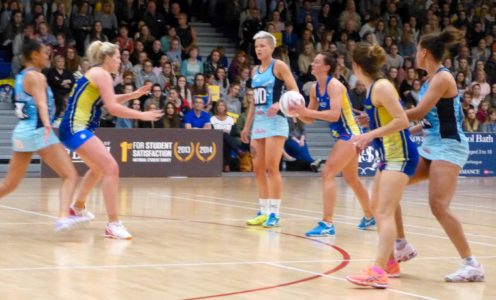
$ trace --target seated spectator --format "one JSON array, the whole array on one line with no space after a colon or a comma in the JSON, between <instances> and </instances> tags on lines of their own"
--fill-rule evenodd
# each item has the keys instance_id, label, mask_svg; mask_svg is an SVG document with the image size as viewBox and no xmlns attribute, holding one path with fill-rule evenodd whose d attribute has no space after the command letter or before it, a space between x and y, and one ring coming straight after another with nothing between
<instances>
[{"instance_id":1,"label":"seated spectator","mask_svg":"<svg viewBox=\"0 0 496 300\"><path fill-rule=\"evenodd\" d=\"M144 103L145 111L146 109L150 103L156 103L159 109L163 109L164 105L165 107L166 98L160 85L158 84L153 84L151 91L151 97L148 98Z\"/></svg>"},{"instance_id":2,"label":"seated spectator","mask_svg":"<svg viewBox=\"0 0 496 300\"><path fill-rule=\"evenodd\" d=\"M215 48L211 52L204 64L204 73L207 74L214 74L216 69L221 66L220 62L221 56L221 54L219 50Z\"/></svg>"},{"instance_id":3,"label":"seated spectator","mask_svg":"<svg viewBox=\"0 0 496 300\"><path fill-rule=\"evenodd\" d=\"M490 108L490 105L488 101L483 100L480 104L476 114L476 117L479 122L479 124L481 124L485 123L488 118L488 112Z\"/></svg>"},{"instance_id":4,"label":"seated spectator","mask_svg":"<svg viewBox=\"0 0 496 300\"><path fill-rule=\"evenodd\" d=\"M399 89L399 92L401 99L405 99L408 92L412 90L413 86L413 83L417 76L415 69L415 68L412 67L408 69L407 70L406 78L401 82Z\"/></svg>"},{"instance_id":5,"label":"seated spectator","mask_svg":"<svg viewBox=\"0 0 496 300\"><path fill-rule=\"evenodd\" d=\"M132 54L131 52L130 59L131 63L135 64L142 63L143 55L147 58L148 56L145 50L144 44L140 41L136 40L138 41L135 41L135 48L133 52Z\"/></svg>"},{"instance_id":6,"label":"seated spectator","mask_svg":"<svg viewBox=\"0 0 496 300\"><path fill-rule=\"evenodd\" d=\"M76 48L70 46L66 48L65 59L66 57L66 69L71 72L74 73L78 71L80 66L81 59L77 53L77 52Z\"/></svg>"},{"instance_id":7,"label":"seated spectator","mask_svg":"<svg viewBox=\"0 0 496 300\"><path fill-rule=\"evenodd\" d=\"M179 69L181 65L182 61L182 52L179 39L173 38L175 39L171 39L170 43L170 47L166 54L169 58L172 64L173 68L173 69L176 74L179 73Z\"/></svg>"},{"instance_id":8,"label":"seated spectator","mask_svg":"<svg viewBox=\"0 0 496 300\"><path fill-rule=\"evenodd\" d=\"M411 90L407 92L406 96L403 101L405 107L413 107L417 105L419 101L419 94L421 86L421 84L420 80L416 79L413 82L412 88Z\"/></svg>"},{"instance_id":9,"label":"seated spectator","mask_svg":"<svg viewBox=\"0 0 496 300\"><path fill-rule=\"evenodd\" d=\"M178 19L177 17L178 24L176 27L176 31L181 43L182 48L188 50L192 46L197 44L197 35L196 31L193 27L188 24L188 16L184 13L180 13Z\"/></svg>"},{"instance_id":10,"label":"seated spectator","mask_svg":"<svg viewBox=\"0 0 496 300\"><path fill-rule=\"evenodd\" d=\"M93 24L92 30L91 31L86 37L84 44L85 49L87 49L92 42L97 41L107 42L109 41L108 37L104 34L102 24L100 21L95 21Z\"/></svg>"},{"instance_id":11,"label":"seated spectator","mask_svg":"<svg viewBox=\"0 0 496 300\"><path fill-rule=\"evenodd\" d=\"M212 104L211 95L206 82L205 77L202 73L197 73L194 78L194 83L191 89L191 92L194 99L198 97L204 100L204 107L205 111L210 112L212 108Z\"/></svg>"},{"instance_id":12,"label":"seated spectator","mask_svg":"<svg viewBox=\"0 0 496 300\"><path fill-rule=\"evenodd\" d=\"M179 89L177 86L176 88L172 88L169 90L169 94L167 100L168 103L172 103L175 107L180 118L183 118L186 113L191 109L191 105L190 104L186 99L181 96L180 97Z\"/></svg>"},{"instance_id":13,"label":"seated spectator","mask_svg":"<svg viewBox=\"0 0 496 300\"><path fill-rule=\"evenodd\" d=\"M162 52L167 53L170 49L170 43L172 39L178 39L179 41L179 37L177 35L175 27L169 27L167 30L167 34L161 37L160 40L161 44L161 48Z\"/></svg>"},{"instance_id":14,"label":"seated spectator","mask_svg":"<svg viewBox=\"0 0 496 300\"><path fill-rule=\"evenodd\" d=\"M121 53L121 61L120 72L121 74L125 71L134 69L133 68L133 65L130 60L130 53L127 49L123 49Z\"/></svg>"},{"instance_id":15,"label":"seated spectator","mask_svg":"<svg viewBox=\"0 0 496 300\"><path fill-rule=\"evenodd\" d=\"M187 59L183 61L182 61L181 65L180 70L181 75L185 76L189 84L193 84L194 82L195 75L199 73L203 73L203 65L199 59L198 56L199 52L198 47L194 46L192 46L187 52Z\"/></svg>"},{"instance_id":16,"label":"seated spectator","mask_svg":"<svg viewBox=\"0 0 496 300\"><path fill-rule=\"evenodd\" d=\"M168 101L165 105L164 109L163 124L163 128L180 128L181 124L181 121L175 106L173 103L169 102Z\"/></svg>"},{"instance_id":17,"label":"seated spectator","mask_svg":"<svg viewBox=\"0 0 496 300\"><path fill-rule=\"evenodd\" d=\"M43 44L48 45L54 46L58 43L55 37L49 30L48 24L46 22L42 22L39 24L38 31L38 38Z\"/></svg>"},{"instance_id":18,"label":"seated spectator","mask_svg":"<svg viewBox=\"0 0 496 300\"><path fill-rule=\"evenodd\" d=\"M162 117L161 119L154 121L147 121L139 120L139 128L163 128L163 122ZM159 110L159 103L155 102L156 101L152 101L145 104L145 111Z\"/></svg>"},{"instance_id":19,"label":"seated spectator","mask_svg":"<svg viewBox=\"0 0 496 300\"><path fill-rule=\"evenodd\" d=\"M231 163L231 152L237 153L239 145L236 139L231 134L232 129L235 122L233 118L227 115L227 110L225 102L221 100L216 103L215 110L215 115L210 118L210 122L215 130L223 130L223 160L224 172L229 172Z\"/></svg>"},{"instance_id":20,"label":"seated spectator","mask_svg":"<svg viewBox=\"0 0 496 300\"><path fill-rule=\"evenodd\" d=\"M142 24L140 28L138 33L135 34L135 40L140 41L144 46L144 50L149 52L155 39L151 33L149 27L143 24Z\"/></svg>"},{"instance_id":21,"label":"seated spectator","mask_svg":"<svg viewBox=\"0 0 496 300\"><path fill-rule=\"evenodd\" d=\"M467 85L465 79L465 74L462 72L457 72L455 76L455 80L457 85L458 93L461 97L463 95L467 87Z\"/></svg>"},{"instance_id":22,"label":"seated spectator","mask_svg":"<svg viewBox=\"0 0 496 300\"><path fill-rule=\"evenodd\" d=\"M124 73L122 75L122 79L114 88L115 93L118 94L122 94L126 84L128 84L132 86L131 93L134 89L135 91L136 86L134 84L134 73L128 70L129 71L124 71Z\"/></svg>"},{"instance_id":23,"label":"seated spectator","mask_svg":"<svg viewBox=\"0 0 496 300\"><path fill-rule=\"evenodd\" d=\"M248 88L251 87L251 82L250 71L251 71L249 67L244 67L241 73L241 76L234 82L239 82L240 88L239 97L242 98L244 97Z\"/></svg>"},{"instance_id":24,"label":"seated spectator","mask_svg":"<svg viewBox=\"0 0 496 300\"><path fill-rule=\"evenodd\" d=\"M121 118L117 117L115 123L115 128L139 128L139 124L137 119L133 119ZM140 111L141 111L141 103L139 99L134 99L130 101L129 102L129 107L135 110Z\"/></svg>"},{"instance_id":25,"label":"seated spectator","mask_svg":"<svg viewBox=\"0 0 496 300\"><path fill-rule=\"evenodd\" d=\"M53 47L54 58L57 55L61 55L65 56L66 50L66 43L65 36L63 33L59 33L57 34L56 35L56 41L58 42Z\"/></svg>"},{"instance_id":26,"label":"seated spectator","mask_svg":"<svg viewBox=\"0 0 496 300\"><path fill-rule=\"evenodd\" d=\"M189 129L211 129L212 127L210 121L210 115L204 111L204 103L202 97L196 97L194 100L194 104L193 109L188 112L184 117L183 124L184 122L184 128Z\"/></svg>"},{"instance_id":27,"label":"seated spectator","mask_svg":"<svg viewBox=\"0 0 496 300\"><path fill-rule=\"evenodd\" d=\"M480 39L477 45L477 47L473 47L471 51L471 56L473 60L478 61L476 60L481 60L485 62L489 59L491 52L488 48L487 45L486 40L482 38L483 39Z\"/></svg>"},{"instance_id":28,"label":"seated spectator","mask_svg":"<svg viewBox=\"0 0 496 300\"><path fill-rule=\"evenodd\" d=\"M471 103L473 106L476 111L484 98L482 96L481 98L480 88L480 84L476 83L473 83L470 90L472 95L472 99Z\"/></svg>"},{"instance_id":29,"label":"seated spectator","mask_svg":"<svg viewBox=\"0 0 496 300\"><path fill-rule=\"evenodd\" d=\"M109 40L114 40L117 34L118 26L117 18L114 13L113 8L110 2L106 1L102 3L102 10L95 13L95 20L101 22L103 31L106 36L107 36Z\"/></svg>"},{"instance_id":30,"label":"seated spectator","mask_svg":"<svg viewBox=\"0 0 496 300\"><path fill-rule=\"evenodd\" d=\"M73 74L65 68L65 58L61 55L57 55L55 58L55 62L54 67L49 69L46 73L47 81L52 90L54 97L56 109L56 115L58 116L62 114L65 110L64 99L68 96L71 91L75 81Z\"/></svg>"},{"instance_id":31,"label":"seated spectator","mask_svg":"<svg viewBox=\"0 0 496 300\"><path fill-rule=\"evenodd\" d=\"M474 109L474 107L472 104L472 91L468 89L463 94L463 96L461 100L462 102L461 106L465 117L466 115L467 117L469 109Z\"/></svg>"},{"instance_id":32,"label":"seated spectator","mask_svg":"<svg viewBox=\"0 0 496 300\"><path fill-rule=\"evenodd\" d=\"M157 77L153 71L153 66L151 60L147 59L145 59L142 70L136 74L135 79L136 86L139 87L143 86L146 80L150 80L153 84L157 84L159 82Z\"/></svg>"},{"instance_id":33,"label":"seated spectator","mask_svg":"<svg viewBox=\"0 0 496 300\"><path fill-rule=\"evenodd\" d=\"M249 67L249 59L247 54L243 51L240 51L236 53L236 54L228 68L228 79L232 82L236 81L236 79L240 76L242 71L244 67Z\"/></svg>"},{"instance_id":34,"label":"seated spectator","mask_svg":"<svg viewBox=\"0 0 496 300\"><path fill-rule=\"evenodd\" d=\"M228 112L235 115L236 119L238 118L241 113L241 103L239 99L239 95L240 87L239 83L235 82L229 87L229 89L228 94L222 98L226 107Z\"/></svg>"},{"instance_id":35,"label":"seated spectator","mask_svg":"<svg viewBox=\"0 0 496 300\"><path fill-rule=\"evenodd\" d=\"M352 105L353 109L359 111L364 111L364 106L363 102L366 98L367 96L366 92L367 92L365 84L361 81L357 80L355 86L349 93L350 100Z\"/></svg>"},{"instance_id":36,"label":"seated spectator","mask_svg":"<svg viewBox=\"0 0 496 300\"><path fill-rule=\"evenodd\" d=\"M496 83L493 83L491 86L491 93L486 96L484 100L488 101L490 103L490 107L494 110L496 110Z\"/></svg>"},{"instance_id":37,"label":"seated spectator","mask_svg":"<svg viewBox=\"0 0 496 300\"><path fill-rule=\"evenodd\" d=\"M399 87L400 83L398 77L398 68L394 67L390 67L387 72L386 77L391 83L393 83L397 91L399 92Z\"/></svg>"},{"instance_id":38,"label":"seated spectator","mask_svg":"<svg viewBox=\"0 0 496 300\"><path fill-rule=\"evenodd\" d=\"M491 110L488 112L489 116L488 120L482 125L481 131L485 133L496 133L496 110Z\"/></svg>"},{"instance_id":39,"label":"seated spectator","mask_svg":"<svg viewBox=\"0 0 496 300\"><path fill-rule=\"evenodd\" d=\"M476 113L474 109L469 109L465 118L463 122L463 130L466 132L480 132L480 124L476 117Z\"/></svg>"},{"instance_id":40,"label":"seated spectator","mask_svg":"<svg viewBox=\"0 0 496 300\"><path fill-rule=\"evenodd\" d=\"M486 74L484 70L476 70L474 76L475 78L472 84L479 84L480 88L480 98L483 99L491 92L491 88L489 84L486 80Z\"/></svg>"},{"instance_id":41,"label":"seated spectator","mask_svg":"<svg viewBox=\"0 0 496 300\"><path fill-rule=\"evenodd\" d=\"M129 31L127 26L123 25L119 27L119 35L117 38L117 42L121 50L121 51L126 50L131 54L134 50L134 41L127 35L129 35Z\"/></svg>"},{"instance_id":42,"label":"seated spectator","mask_svg":"<svg viewBox=\"0 0 496 300\"><path fill-rule=\"evenodd\" d=\"M398 46L396 44L392 44L394 45L391 45L390 53L387 55L387 59L386 66L389 68L393 67L397 68L397 69L402 67L403 66L404 58L400 55L398 54L399 52Z\"/></svg>"},{"instance_id":43,"label":"seated spectator","mask_svg":"<svg viewBox=\"0 0 496 300\"><path fill-rule=\"evenodd\" d=\"M298 67L300 78L300 80L304 83L310 80L310 72L309 72L311 64L316 54L314 49L313 44L310 43L305 45L303 53L298 56Z\"/></svg>"},{"instance_id":44,"label":"seated spectator","mask_svg":"<svg viewBox=\"0 0 496 300\"><path fill-rule=\"evenodd\" d=\"M181 76L178 77L177 82L177 86L179 93L180 97L188 101L188 103L193 103L193 99L191 90L189 85L187 82L186 77L181 75Z\"/></svg>"},{"instance_id":45,"label":"seated spectator","mask_svg":"<svg viewBox=\"0 0 496 300\"><path fill-rule=\"evenodd\" d=\"M162 72L158 75L158 79L159 83L163 90L168 90L176 86L176 77L173 71L171 62L167 61L162 64Z\"/></svg>"},{"instance_id":46,"label":"seated spectator","mask_svg":"<svg viewBox=\"0 0 496 300\"><path fill-rule=\"evenodd\" d=\"M218 67L213 75L214 79L213 80L213 85L216 85L220 87L220 98L224 98L227 94L229 89L230 83L228 79L227 78L225 69L222 67Z\"/></svg>"},{"instance_id":47,"label":"seated spectator","mask_svg":"<svg viewBox=\"0 0 496 300\"><path fill-rule=\"evenodd\" d=\"M161 44L159 40L155 40L152 44L152 48L147 52L148 56L148 57L152 62L154 67L158 67L161 66L160 62L161 58L165 55L165 53L161 51Z\"/></svg>"},{"instance_id":48,"label":"seated spectator","mask_svg":"<svg viewBox=\"0 0 496 300\"><path fill-rule=\"evenodd\" d=\"M457 68L455 65L455 69L457 72L461 72L464 73L465 77L465 81L468 86L472 81L472 73L467 59L465 58L461 58L458 60L458 64Z\"/></svg>"},{"instance_id":49,"label":"seated spectator","mask_svg":"<svg viewBox=\"0 0 496 300\"><path fill-rule=\"evenodd\" d=\"M305 162L313 170L311 171L317 172L319 168L322 163L322 160L316 160L312 158L309 152L308 146L306 142L305 129L304 123L302 121L295 118L288 118L289 130L289 136L284 145L284 149L289 157L287 157L291 162L291 158Z\"/></svg>"}]
</instances>

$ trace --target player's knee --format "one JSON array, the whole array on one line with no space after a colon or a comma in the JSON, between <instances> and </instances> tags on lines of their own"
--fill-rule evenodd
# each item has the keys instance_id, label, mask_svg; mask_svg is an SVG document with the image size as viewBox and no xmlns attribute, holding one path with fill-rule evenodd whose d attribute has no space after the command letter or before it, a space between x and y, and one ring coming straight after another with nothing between
<instances>
[{"instance_id":1,"label":"player's knee","mask_svg":"<svg viewBox=\"0 0 496 300\"><path fill-rule=\"evenodd\" d=\"M333 180L337 176L337 172L336 172L331 168L325 168L322 172L321 176L322 180L326 181Z\"/></svg>"},{"instance_id":2,"label":"player's knee","mask_svg":"<svg viewBox=\"0 0 496 300\"><path fill-rule=\"evenodd\" d=\"M107 176L118 177L119 175L119 167L117 163L118 162L113 161L111 162L109 162L102 171L103 175L103 176Z\"/></svg>"},{"instance_id":3,"label":"player's knee","mask_svg":"<svg viewBox=\"0 0 496 300\"><path fill-rule=\"evenodd\" d=\"M429 201L430 208L433 215L437 218L444 216L447 213L448 207L442 203L434 199Z\"/></svg>"},{"instance_id":4,"label":"player's knee","mask_svg":"<svg viewBox=\"0 0 496 300\"><path fill-rule=\"evenodd\" d=\"M279 174L279 166L277 165L268 165L270 166L266 166L266 172L269 177L272 176Z\"/></svg>"}]
</instances>

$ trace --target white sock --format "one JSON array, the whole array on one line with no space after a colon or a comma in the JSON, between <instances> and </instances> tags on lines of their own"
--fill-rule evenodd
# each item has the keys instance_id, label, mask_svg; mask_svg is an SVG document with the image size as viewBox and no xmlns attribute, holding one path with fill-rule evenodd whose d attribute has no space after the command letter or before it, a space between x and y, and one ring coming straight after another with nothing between
<instances>
[{"instance_id":1,"label":"white sock","mask_svg":"<svg viewBox=\"0 0 496 300\"><path fill-rule=\"evenodd\" d=\"M270 213L270 199L259 199L260 211L262 215L267 215L267 217Z\"/></svg>"},{"instance_id":2,"label":"white sock","mask_svg":"<svg viewBox=\"0 0 496 300\"><path fill-rule=\"evenodd\" d=\"M334 224L331 222L327 222L323 220L321 221L328 227L330 227Z\"/></svg>"},{"instance_id":3,"label":"white sock","mask_svg":"<svg viewBox=\"0 0 496 300\"><path fill-rule=\"evenodd\" d=\"M405 247L407 243L406 239L404 238L400 239L396 239L395 243L396 247L396 249L401 249Z\"/></svg>"},{"instance_id":4,"label":"white sock","mask_svg":"<svg viewBox=\"0 0 496 300\"><path fill-rule=\"evenodd\" d=\"M466 266L467 265L475 267L479 266L479 264L475 257L474 256L470 256L465 258L464 257L463 262Z\"/></svg>"},{"instance_id":5,"label":"white sock","mask_svg":"<svg viewBox=\"0 0 496 300\"><path fill-rule=\"evenodd\" d=\"M280 211L281 199L270 199L270 212L276 214L274 215L279 216Z\"/></svg>"}]
</instances>

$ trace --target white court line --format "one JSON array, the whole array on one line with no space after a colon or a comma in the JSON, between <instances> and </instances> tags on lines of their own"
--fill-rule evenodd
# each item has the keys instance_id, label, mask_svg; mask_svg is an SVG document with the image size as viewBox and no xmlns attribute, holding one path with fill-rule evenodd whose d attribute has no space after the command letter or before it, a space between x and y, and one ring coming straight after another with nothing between
<instances>
[{"instance_id":1,"label":"white court line","mask_svg":"<svg viewBox=\"0 0 496 300\"><path fill-rule=\"evenodd\" d=\"M336 280L348 282L345 278L340 277L321 273L298 268L275 263L267 263L267 265L275 266L276 267L293 271L303 273L321 276L321 277ZM413 293L406 292L390 288L388 288L383 291L386 292L391 292L419 299L432 300L436 300L439 298L435 298L421 295ZM351 282L350 285L351 287Z\"/></svg>"},{"instance_id":2,"label":"white court line","mask_svg":"<svg viewBox=\"0 0 496 300\"><path fill-rule=\"evenodd\" d=\"M213 199L224 200L230 202L241 203L251 205L259 205L256 203L245 201L234 200L220 197L205 195L199 195L203 198L208 198ZM445 231L441 228L438 228L422 226L404 224L404 227L409 227L419 229L435 231L443 233ZM283 207L280 209L312 213L313 214L317 214L321 215L322 213L317 211L288 207ZM465 232L465 235L479 238L496 239L496 236L490 236L486 235L476 234ZM334 217L338 217L355 220L361 220L357 217L335 214ZM350 222L338 221L334 220L334 222L356 226L356 224L348 223ZM182 192L178 194L180 194L192 196L196 196L196 194ZM300 215L288 213L284 213L285 215L300 216L304 215ZM164 195L153 193L153 194L161 197L165 197ZM474 224L470 224L470 225L478 226ZM202 201L201 199L196 201ZM178 197L176 196L170 196L173 197ZM188 200L192 201L191 199L187 199ZM218 203L217 201L213 203ZM305 217L310 217L309 215Z\"/></svg>"},{"instance_id":3,"label":"white court line","mask_svg":"<svg viewBox=\"0 0 496 300\"><path fill-rule=\"evenodd\" d=\"M150 264L136 264L114 265L80 265L56 266L34 267L8 267L0 268L0 272L17 272L40 271L67 270L85 270L108 269L120 269L159 268L190 267L219 266L246 265L269 264L302 264L307 263L311 264L313 263L358 262L372 262L376 259L352 259L348 260L338 259L329 259L325 260L295 260L273 261L246 261L198 262L174 263ZM459 257L420 257L414 259L427 261L432 260L458 260ZM496 256L482 256L477 258L478 260L495 259Z\"/></svg>"},{"instance_id":4,"label":"white court line","mask_svg":"<svg viewBox=\"0 0 496 300\"><path fill-rule=\"evenodd\" d=\"M40 213L32 211L22 209L9 206L4 205L0 205L0 208L3 208L16 211L25 213L34 215L46 217L54 219L57 219L57 217L50 215Z\"/></svg>"}]
</instances>

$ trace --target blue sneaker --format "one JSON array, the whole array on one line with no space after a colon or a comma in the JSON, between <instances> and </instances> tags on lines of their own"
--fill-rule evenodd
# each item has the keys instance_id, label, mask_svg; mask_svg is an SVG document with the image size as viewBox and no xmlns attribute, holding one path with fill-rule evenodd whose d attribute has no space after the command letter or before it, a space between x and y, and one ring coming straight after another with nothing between
<instances>
[{"instance_id":1,"label":"blue sneaker","mask_svg":"<svg viewBox=\"0 0 496 300\"><path fill-rule=\"evenodd\" d=\"M334 236L335 234L335 228L333 223L329 226L324 222L323 221L319 221L317 226L304 234L309 237L322 236Z\"/></svg>"},{"instance_id":2,"label":"blue sneaker","mask_svg":"<svg viewBox=\"0 0 496 300\"><path fill-rule=\"evenodd\" d=\"M267 219L263 224L263 227L267 228L278 227L279 225L280 217L276 216L275 213L270 213L270 214Z\"/></svg>"},{"instance_id":3,"label":"blue sneaker","mask_svg":"<svg viewBox=\"0 0 496 300\"><path fill-rule=\"evenodd\" d=\"M359 224L358 223L358 228L361 230L365 230L370 229L376 225L376 222L374 218L372 217L371 219L367 219L364 217L362 217L362 218Z\"/></svg>"}]
</instances>

